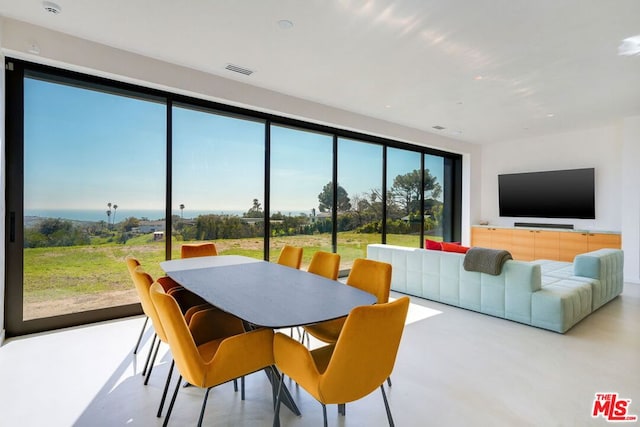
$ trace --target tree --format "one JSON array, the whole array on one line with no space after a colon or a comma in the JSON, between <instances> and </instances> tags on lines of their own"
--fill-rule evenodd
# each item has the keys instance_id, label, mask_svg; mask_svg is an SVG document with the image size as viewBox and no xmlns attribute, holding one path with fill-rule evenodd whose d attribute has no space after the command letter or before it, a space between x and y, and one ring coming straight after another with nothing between
<instances>
[{"instance_id":1,"label":"tree","mask_svg":"<svg viewBox=\"0 0 640 427\"><path fill-rule=\"evenodd\" d=\"M258 199L253 199L253 204L251 208L244 214L244 217L249 218L262 218L264 214L260 203Z\"/></svg>"},{"instance_id":2,"label":"tree","mask_svg":"<svg viewBox=\"0 0 640 427\"><path fill-rule=\"evenodd\" d=\"M113 211L114 209L113 214L112 223L115 224L115 221L116 211L118 207L118 205L116 204L113 205Z\"/></svg>"},{"instance_id":3,"label":"tree","mask_svg":"<svg viewBox=\"0 0 640 427\"><path fill-rule=\"evenodd\" d=\"M403 175L399 175L395 177L391 189L394 199L401 207L405 214L409 214L420 210L420 203L422 187L420 177L420 170L415 170ZM424 175L424 186L425 200L427 197L427 193L430 192L430 198L437 199L440 195L442 190L441 185L437 182L437 178L431 175L429 170L425 168Z\"/></svg>"},{"instance_id":4,"label":"tree","mask_svg":"<svg viewBox=\"0 0 640 427\"><path fill-rule=\"evenodd\" d=\"M320 212L331 212L333 205L333 186L332 182L330 182L324 186L321 192L318 196L319 204L319 208ZM338 184L337 195L337 212L345 212L351 210L351 204L348 195L347 191L342 187Z\"/></svg>"},{"instance_id":5,"label":"tree","mask_svg":"<svg viewBox=\"0 0 640 427\"><path fill-rule=\"evenodd\" d=\"M181 213L180 219L181 218L182 220L183 216L183 213L185 206L184 204L180 204L179 206Z\"/></svg>"},{"instance_id":6,"label":"tree","mask_svg":"<svg viewBox=\"0 0 640 427\"><path fill-rule=\"evenodd\" d=\"M122 223L122 230L126 232L131 232L133 228L135 228L139 226L139 220L134 217L130 217L125 219Z\"/></svg>"}]
</instances>

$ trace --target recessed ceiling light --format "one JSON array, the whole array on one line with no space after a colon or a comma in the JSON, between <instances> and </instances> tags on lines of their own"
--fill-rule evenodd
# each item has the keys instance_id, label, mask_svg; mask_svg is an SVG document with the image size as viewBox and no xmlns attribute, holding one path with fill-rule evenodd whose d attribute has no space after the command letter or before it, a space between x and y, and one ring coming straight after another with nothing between
<instances>
[{"instance_id":1,"label":"recessed ceiling light","mask_svg":"<svg viewBox=\"0 0 640 427\"><path fill-rule=\"evenodd\" d=\"M388 104L384 106L386 107L384 108L390 109L391 107L392 106Z\"/></svg>"},{"instance_id":2,"label":"recessed ceiling light","mask_svg":"<svg viewBox=\"0 0 640 427\"><path fill-rule=\"evenodd\" d=\"M548 113L546 116L549 118L551 118L555 116L556 115L552 113Z\"/></svg>"},{"instance_id":3,"label":"recessed ceiling light","mask_svg":"<svg viewBox=\"0 0 640 427\"><path fill-rule=\"evenodd\" d=\"M289 20L283 19L284 20L279 20L277 23L280 29L286 30L290 29L294 26L293 22Z\"/></svg>"},{"instance_id":4,"label":"recessed ceiling light","mask_svg":"<svg viewBox=\"0 0 640 427\"><path fill-rule=\"evenodd\" d=\"M623 40L618 48L618 54L620 55L629 56L640 55L640 35L630 37Z\"/></svg>"},{"instance_id":5,"label":"recessed ceiling light","mask_svg":"<svg viewBox=\"0 0 640 427\"><path fill-rule=\"evenodd\" d=\"M57 4L53 2L49 1L43 1L42 5L45 10L46 11L53 14L57 14L56 15L61 13L61 7Z\"/></svg>"},{"instance_id":6,"label":"recessed ceiling light","mask_svg":"<svg viewBox=\"0 0 640 427\"><path fill-rule=\"evenodd\" d=\"M483 76L482 75L478 75L474 77L474 80L482 80L483 78Z\"/></svg>"}]
</instances>

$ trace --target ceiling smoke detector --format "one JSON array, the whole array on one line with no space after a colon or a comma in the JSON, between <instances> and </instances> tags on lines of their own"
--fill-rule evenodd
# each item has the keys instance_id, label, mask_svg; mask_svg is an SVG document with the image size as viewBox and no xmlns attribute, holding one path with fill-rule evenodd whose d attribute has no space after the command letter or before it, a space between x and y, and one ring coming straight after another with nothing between
<instances>
[{"instance_id":1,"label":"ceiling smoke detector","mask_svg":"<svg viewBox=\"0 0 640 427\"><path fill-rule=\"evenodd\" d=\"M53 2L47 1L43 1L43 5L44 9L48 12L56 15L61 13L61 7L57 4Z\"/></svg>"},{"instance_id":2,"label":"ceiling smoke detector","mask_svg":"<svg viewBox=\"0 0 640 427\"><path fill-rule=\"evenodd\" d=\"M442 130L446 129L445 127L438 125L434 126L432 126L432 128L438 130Z\"/></svg>"}]
</instances>

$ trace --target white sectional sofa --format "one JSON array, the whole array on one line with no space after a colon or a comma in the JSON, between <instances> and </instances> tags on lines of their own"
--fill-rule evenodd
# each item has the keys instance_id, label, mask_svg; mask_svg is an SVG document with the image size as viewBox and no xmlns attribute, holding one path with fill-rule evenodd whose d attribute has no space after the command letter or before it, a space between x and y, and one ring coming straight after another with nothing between
<instances>
[{"instance_id":1,"label":"white sectional sofa","mask_svg":"<svg viewBox=\"0 0 640 427\"><path fill-rule=\"evenodd\" d=\"M573 263L542 260L528 262L509 260L505 262L499 275L494 275L473 271L466 271L463 266L465 254L378 244L374 244L367 247L367 258L387 262L392 265L392 289L396 291L468 309L561 333L565 332L592 312L620 294L623 287L623 254L621 250L604 249L576 256Z\"/></svg>"}]
</instances>

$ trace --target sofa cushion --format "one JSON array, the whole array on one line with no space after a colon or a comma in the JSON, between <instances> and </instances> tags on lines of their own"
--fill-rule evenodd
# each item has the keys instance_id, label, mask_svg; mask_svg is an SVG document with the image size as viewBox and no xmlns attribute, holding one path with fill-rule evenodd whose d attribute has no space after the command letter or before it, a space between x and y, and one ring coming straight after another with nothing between
<instances>
[{"instance_id":1,"label":"sofa cushion","mask_svg":"<svg viewBox=\"0 0 640 427\"><path fill-rule=\"evenodd\" d=\"M442 250L446 252L465 253L471 248L467 247L466 247L459 244L453 243L442 242Z\"/></svg>"},{"instance_id":2,"label":"sofa cushion","mask_svg":"<svg viewBox=\"0 0 640 427\"><path fill-rule=\"evenodd\" d=\"M425 239L425 249L430 250L442 250L442 242L431 240L429 239Z\"/></svg>"},{"instance_id":3,"label":"sofa cushion","mask_svg":"<svg viewBox=\"0 0 640 427\"><path fill-rule=\"evenodd\" d=\"M539 291L532 294L532 314L531 324L540 327L557 331L563 333L591 313L592 297L592 289L591 284L585 282L565 279L561 279L551 284L545 286Z\"/></svg>"}]
</instances>

